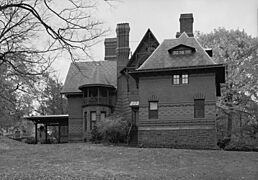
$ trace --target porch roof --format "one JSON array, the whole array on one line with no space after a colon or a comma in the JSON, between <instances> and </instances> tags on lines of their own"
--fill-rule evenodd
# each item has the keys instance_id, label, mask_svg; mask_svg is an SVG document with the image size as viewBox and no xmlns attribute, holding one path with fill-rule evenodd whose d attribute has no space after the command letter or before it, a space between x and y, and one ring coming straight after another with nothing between
<instances>
[{"instance_id":1,"label":"porch roof","mask_svg":"<svg viewBox=\"0 0 258 180\"><path fill-rule=\"evenodd\" d=\"M68 123L69 115L67 114L63 114L65 115L47 115L31 116L26 116L23 118L34 122L35 123L42 124L46 124L50 126L53 125L53 126L56 125L68 125Z\"/></svg>"}]
</instances>

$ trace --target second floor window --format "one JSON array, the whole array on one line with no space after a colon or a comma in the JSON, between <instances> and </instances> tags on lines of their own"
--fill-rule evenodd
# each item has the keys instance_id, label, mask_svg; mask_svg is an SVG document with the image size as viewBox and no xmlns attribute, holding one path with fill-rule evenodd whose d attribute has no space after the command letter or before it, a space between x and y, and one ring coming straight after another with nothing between
<instances>
[{"instance_id":1,"label":"second floor window","mask_svg":"<svg viewBox=\"0 0 258 180\"><path fill-rule=\"evenodd\" d=\"M182 84L188 84L188 74L183 74L182 77Z\"/></svg>"},{"instance_id":2,"label":"second floor window","mask_svg":"<svg viewBox=\"0 0 258 180\"><path fill-rule=\"evenodd\" d=\"M177 74L175 75L173 75L172 78L172 83L173 85L184 84L188 84L189 80L188 78L188 74L179 74L181 75Z\"/></svg>"},{"instance_id":3,"label":"second floor window","mask_svg":"<svg viewBox=\"0 0 258 180\"><path fill-rule=\"evenodd\" d=\"M173 75L173 84L180 84L180 75Z\"/></svg>"}]
</instances>

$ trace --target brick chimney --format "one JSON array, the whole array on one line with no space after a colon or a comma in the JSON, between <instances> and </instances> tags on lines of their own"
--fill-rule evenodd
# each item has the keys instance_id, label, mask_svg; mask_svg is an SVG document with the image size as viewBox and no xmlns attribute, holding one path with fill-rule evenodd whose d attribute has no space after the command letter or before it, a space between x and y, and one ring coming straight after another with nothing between
<instances>
[{"instance_id":1,"label":"brick chimney","mask_svg":"<svg viewBox=\"0 0 258 180\"><path fill-rule=\"evenodd\" d=\"M131 116L131 109L129 105L128 92L128 78L124 75L120 74L121 70L125 68L129 60L129 55L130 51L129 44L129 34L130 28L128 23L121 23L123 24L118 24L116 29L117 37L117 50L116 48L117 56L117 97L115 109L115 113L118 113L128 120L130 120Z\"/></svg>"},{"instance_id":2,"label":"brick chimney","mask_svg":"<svg viewBox=\"0 0 258 180\"><path fill-rule=\"evenodd\" d=\"M117 49L117 38L106 38L104 42L105 48L105 55L104 60L115 61L117 60L116 47Z\"/></svg>"},{"instance_id":3,"label":"brick chimney","mask_svg":"<svg viewBox=\"0 0 258 180\"><path fill-rule=\"evenodd\" d=\"M130 28L128 23L120 23L122 24L118 24L116 29L117 37L117 47L116 51L117 55L117 76L119 77L120 75L120 71L127 65L130 51L129 44L129 34Z\"/></svg>"},{"instance_id":4,"label":"brick chimney","mask_svg":"<svg viewBox=\"0 0 258 180\"><path fill-rule=\"evenodd\" d=\"M191 37L195 36L193 34L193 21L194 23L193 15L192 13L189 13L185 14L181 14L180 17L179 22L180 20L180 32L177 32L176 37L177 39L183 32L188 33L186 34L190 37Z\"/></svg>"}]
</instances>

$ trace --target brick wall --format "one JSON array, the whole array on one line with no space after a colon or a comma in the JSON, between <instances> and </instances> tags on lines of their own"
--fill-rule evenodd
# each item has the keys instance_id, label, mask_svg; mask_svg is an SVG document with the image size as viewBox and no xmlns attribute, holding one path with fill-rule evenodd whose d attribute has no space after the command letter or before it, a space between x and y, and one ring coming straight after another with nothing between
<instances>
[{"instance_id":1,"label":"brick wall","mask_svg":"<svg viewBox=\"0 0 258 180\"><path fill-rule=\"evenodd\" d=\"M69 128L68 132L69 134L68 136L69 142L73 142L82 141L83 139L83 129L82 112L82 107L81 109L82 103L82 97L80 96L72 96L68 98L68 108L69 120L68 124Z\"/></svg>"},{"instance_id":2,"label":"brick wall","mask_svg":"<svg viewBox=\"0 0 258 180\"><path fill-rule=\"evenodd\" d=\"M214 149L216 146L216 132L215 123L216 113L215 109L216 105L215 84L215 75L211 73L212 74L189 74L189 84L183 85L172 85L172 76L161 76L142 78L140 79L139 94L140 99L139 118L139 130L138 139L139 145L155 147L167 147L190 148L205 148ZM198 99L203 97L205 100L205 118L194 118L194 99ZM158 119L149 119L148 115L149 101L153 99L158 100Z\"/></svg>"},{"instance_id":3,"label":"brick wall","mask_svg":"<svg viewBox=\"0 0 258 180\"><path fill-rule=\"evenodd\" d=\"M166 147L183 148L187 148L208 149L216 149L216 134L215 129L178 129L176 130L139 130L138 133L138 144L139 146L148 147Z\"/></svg>"}]
</instances>

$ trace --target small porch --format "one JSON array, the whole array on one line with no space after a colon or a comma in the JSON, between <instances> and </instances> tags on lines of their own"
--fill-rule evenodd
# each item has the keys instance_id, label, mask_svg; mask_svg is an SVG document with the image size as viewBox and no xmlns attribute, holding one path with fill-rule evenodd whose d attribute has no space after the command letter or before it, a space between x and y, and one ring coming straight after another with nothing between
<instances>
[{"instance_id":1,"label":"small porch","mask_svg":"<svg viewBox=\"0 0 258 180\"><path fill-rule=\"evenodd\" d=\"M57 143L64 143L68 142L68 123L69 115L67 114L64 115L48 115L32 116L28 116L23 118L30 121L32 121L35 125L35 141L36 145L39 141L39 138L38 133L41 133L43 130L44 138L44 143L49 143L50 141L48 133L48 127L53 126L58 127L57 133L58 131L57 139ZM44 125L39 128L38 125L40 124Z\"/></svg>"}]
</instances>

